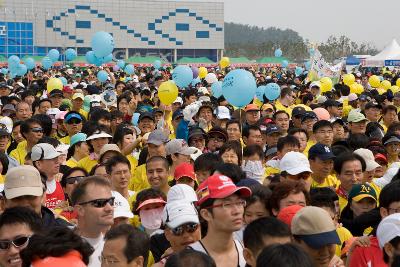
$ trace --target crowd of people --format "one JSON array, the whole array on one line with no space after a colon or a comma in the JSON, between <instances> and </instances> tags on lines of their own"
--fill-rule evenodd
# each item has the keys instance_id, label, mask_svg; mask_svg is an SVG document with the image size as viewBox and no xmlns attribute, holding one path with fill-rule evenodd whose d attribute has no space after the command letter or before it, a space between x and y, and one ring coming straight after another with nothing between
<instances>
[{"instance_id":1,"label":"crowd of people","mask_svg":"<svg viewBox=\"0 0 400 267\"><path fill-rule=\"evenodd\" d=\"M321 82L311 81L304 75L297 76L289 70L278 68L247 68L254 76L259 86L274 82L280 86L280 97L274 101L255 99L242 108L234 107L222 96L214 98L209 82L199 78L186 88L180 88L179 95L171 105L162 104L158 96L158 88L164 82L172 79L171 68L137 67L132 75L106 68L110 80L102 84L96 77L99 67L61 67L45 70L38 66L24 76L11 78L7 75L0 74L0 255L0 267L41 266L86 266L223 267L266 266L335 267L400 266L400 124L399 120L400 92L372 87L368 82L368 76L375 74L395 85L398 77L396 70L376 69L353 73L357 83L363 85L364 91L355 93L341 81L325 92L321 92ZM62 78L68 82L62 89L46 90L49 79ZM221 82L230 70L231 69L208 68Z\"/></svg>"}]
</instances>

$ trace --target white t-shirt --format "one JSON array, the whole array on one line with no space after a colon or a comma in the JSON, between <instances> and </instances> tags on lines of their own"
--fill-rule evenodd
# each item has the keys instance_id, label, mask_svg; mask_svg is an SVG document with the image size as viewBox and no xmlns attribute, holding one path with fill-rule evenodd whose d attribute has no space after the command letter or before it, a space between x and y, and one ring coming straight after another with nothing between
<instances>
[{"instance_id":1,"label":"white t-shirt","mask_svg":"<svg viewBox=\"0 0 400 267\"><path fill-rule=\"evenodd\" d=\"M101 264L100 257L105 243L103 234L102 234L97 238L93 238L81 237L84 239L94 248L94 252L93 253L90 257L90 261L89 262L88 267L97 267L101 266Z\"/></svg>"},{"instance_id":2,"label":"white t-shirt","mask_svg":"<svg viewBox=\"0 0 400 267\"><path fill-rule=\"evenodd\" d=\"M47 194L51 194L54 193L55 189L56 191L56 180L54 179L50 180L51 181L47 180L46 181L46 185L47 189L46 192Z\"/></svg>"}]
</instances>

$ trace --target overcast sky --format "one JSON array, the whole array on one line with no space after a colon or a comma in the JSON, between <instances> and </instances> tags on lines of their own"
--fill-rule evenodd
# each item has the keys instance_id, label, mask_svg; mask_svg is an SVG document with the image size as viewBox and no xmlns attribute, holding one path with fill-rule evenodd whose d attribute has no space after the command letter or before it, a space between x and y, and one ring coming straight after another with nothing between
<instances>
[{"instance_id":1,"label":"overcast sky","mask_svg":"<svg viewBox=\"0 0 400 267\"><path fill-rule=\"evenodd\" d=\"M284 29L289 28L298 32L303 37L308 39L312 42L319 42L324 41L331 35L346 35L353 40L359 42L367 41L373 43L380 49L390 42L395 37L400 43L400 18L399 14L400 6L400 1L392 0L383 0L379 1L373 0L285 0L210 0L210 2L224 2L226 22L234 22L265 27L273 26ZM190 1L201 2L197 0L185 0Z\"/></svg>"}]
</instances>

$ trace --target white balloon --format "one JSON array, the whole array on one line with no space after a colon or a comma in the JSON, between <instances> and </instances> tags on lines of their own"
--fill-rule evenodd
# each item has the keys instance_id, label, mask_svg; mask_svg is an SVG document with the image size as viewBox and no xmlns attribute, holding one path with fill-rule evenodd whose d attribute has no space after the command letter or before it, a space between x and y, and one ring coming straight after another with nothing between
<instances>
[{"instance_id":1,"label":"white balloon","mask_svg":"<svg viewBox=\"0 0 400 267\"><path fill-rule=\"evenodd\" d=\"M217 81L218 81L218 80L215 74L213 73L208 73L205 78L205 79L207 82L207 83L211 84Z\"/></svg>"}]
</instances>

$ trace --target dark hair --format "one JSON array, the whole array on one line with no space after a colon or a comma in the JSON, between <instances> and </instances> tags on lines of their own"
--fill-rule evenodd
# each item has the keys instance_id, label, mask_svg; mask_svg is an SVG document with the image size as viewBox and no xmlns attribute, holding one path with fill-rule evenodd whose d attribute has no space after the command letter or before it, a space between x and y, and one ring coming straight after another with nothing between
<instances>
[{"instance_id":1,"label":"dark hair","mask_svg":"<svg viewBox=\"0 0 400 267\"><path fill-rule=\"evenodd\" d=\"M313 126L313 133L315 134L318 130L319 129L323 127L328 127L332 129L333 127L332 128L332 123L326 120L320 120L316 122Z\"/></svg>"},{"instance_id":2,"label":"dark hair","mask_svg":"<svg viewBox=\"0 0 400 267\"><path fill-rule=\"evenodd\" d=\"M257 155L262 159L264 158L264 154L263 149L258 145L254 144L252 145L246 146L243 150L243 156L244 158L254 156L252 155Z\"/></svg>"},{"instance_id":3,"label":"dark hair","mask_svg":"<svg viewBox=\"0 0 400 267\"><path fill-rule=\"evenodd\" d=\"M369 137L368 137L364 134L350 134L350 135L347 140L347 142L349 146L353 151L359 148L365 148L369 143Z\"/></svg>"},{"instance_id":4,"label":"dark hair","mask_svg":"<svg viewBox=\"0 0 400 267\"><path fill-rule=\"evenodd\" d=\"M101 119L110 120L111 122L111 115L109 111L103 109L97 108L95 109L93 109L90 113L90 120L94 122L98 122Z\"/></svg>"},{"instance_id":5,"label":"dark hair","mask_svg":"<svg viewBox=\"0 0 400 267\"><path fill-rule=\"evenodd\" d=\"M327 207L331 209L333 211L335 211L335 204L334 202L339 200L338 196L337 195L331 188L327 187L322 187L320 188L312 188L310 191L310 204L311 206L322 207Z\"/></svg>"},{"instance_id":6,"label":"dark hair","mask_svg":"<svg viewBox=\"0 0 400 267\"><path fill-rule=\"evenodd\" d=\"M287 243L289 244L275 244L267 247L262 250L257 259L257 263L256 267L273 266L286 267L290 267L294 266L299 267L314 267L314 263L308 254L299 246L295 244Z\"/></svg>"},{"instance_id":7,"label":"dark hair","mask_svg":"<svg viewBox=\"0 0 400 267\"><path fill-rule=\"evenodd\" d=\"M337 174L340 174L343 166L345 162L352 161L356 161L356 160L360 161L362 168L363 173L366 169L366 163L364 159L360 156L357 154L349 152L345 152L347 153L340 154L340 156L335 158L334 161L334 169Z\"/></svg>"},{"instance_id":8,"label":"dark hair","mask_svg":"<svg viewBox=\"0 0 400 267\"><path fill-rule=\"evenodd\" d=\"M92 168L89 173L89 176L93 176L95 175L95 171L100 167L104 167L103 166L105 167L105 164L103 163L99 163L94 166Z\"/></svg>"},{"instance_id":9,"label":"dark hair","mask_svg":"<svg viewBox=\"0 0 400 267\"><path fill-rule=\"evenodd\" d=\"M290 128L288 131L288 135L292 136L293 135L297 133L301 133L300 132L305 134L308 141L309 137L308 134L306 130L301 128Z\"/></svg>"},{"instance_id":10,"label":"dark hair","mask_svg":"<svg viewBox=\"0 0 400 267\"><path fill-rule=\"evenodd\" d=\"M105 187L111 187L110 181L102 177L98 176L90 176L78 183L76 187L71 194L70 198L71 198L72 205L77 205L81 199L85 196L87 187L92 184Z\"/></svg>"},{"instance_id":11,"label":"dark hair","mask_svg":"<svg viewBox=\"0 0 400 267\"><path fill-rule=\"evenodd\" d=\"M238 165L231 163L221 163L216 167L215 171L230 178L236 184L241 180L245 179L246 178L246 174L239 165Z\"/></svg>"},{"instance_id":12,"label":"dark hair","mask_svg":"<svg viewBox=\"0 0 400 267\"><path fill-rule=\"evenodd\" d=\"M52 128L52 121L51 117L45 114L36 114L32 116L32 119L38 119L36 120L40 121L40 125L42 126L43 130L43 135L46 136L51 136Z\"/></svg>"},{"instance_id":13,"label":"dark hair","mask_svg":"<svg viewBox=\"0 0 400 267\"><path fill-rule=\"evenodd\" d=\"M0 229L5 225L26 224L34 233L38 233L42 231L43 223L42 219L36 212L29 208L20 206L18 207L8 208L4 210L4 211L0 216Z\"/></svg>"},{"instance_id":14,"label":"dark hair","mask_svg":"<svg viewBox=\"0 0 400 267\"><path fill-rule=\"evenodd\" d=\"M190 249L185 249L177 253L171 255L167 260L164 267L216 267L216 264L212 257L202 252Z\"/></svg>"},{"instance_id":15,"label":"dark hair","mask_svg":"<svg viewBox=\"0 0 400 267\"><path fill-rule=\"evenodd\" d=\"M49 144L53 146L55 148L61 144L61 142L57 139L56 138L47 136L43 136L42 138L38 140L38 144L43 143Z\"/></svg>"},{"instance_id":16,"label":"dark hair","mask_svg":"<svg viewBox=\"0 0 400 267\"><path fill-rule=\"evenodd\" d=\"M183 94L184 98L189 98L191 96L195 96L197 95L197 91L194 89L187 89L189 90L185 90Z\"/></svg>"},{"instance_id":17,"label":"dark hair","mask_svg":"<svg viewBox=\"0 0 400 267\"><path fill-rule=\"evenodd\" d=\"M26 135L25 137L24 133L29 133L31 129L31 125L33 124L37 124L41 126L42 128L42 122L35 118L30 118L26 120L21 122L21 124L20 131L22 136L26 139Z\"/></svg>"},{"instance_id":18,"label":"dark hair","mask_svg":"<svg viewBox=\"0 0 400 267\"><path fill-rule=\"evenodd\" d=\"M60 182L60 183L63 188L65 188L67 183L66 184L67 179L72 173L76 171L80 171L84 173L84 176L88 176L88 174L86 170L80 167L74 167L69 169L63 174L61 181Z\"/></svg>"},{"instance_id":19,"label":"dark hair","mask_svg":"<svg viewBox=\"0 0 400 267\"><path fill-rule=\"evenodd\" d=\"M150 240L146 233L143 232L128 224L122 224L110 229L106 234L104 238L106 243L108 240L112 240L122 238L126 240L126 244L124 248L123 247L123 252L126 258L128 263L132 262L137 257L141 256L144 258L144 262L143 266L147 266L148 259L150 248Z\"/></svg>"},{"instance_id":20,"label":"dark hair","mask_svg":"<svg viewBox=\"0 0 400 267\"><path fill-rule=\"evenodd\" d=\"M229 125L233 124L237 124L239 127L240 130L241 126L241 122L240 124L239 120L233 119L229 120L228 120L226 124L226 129L227 129Z\"/></svg>"},{"instance_id":21,"label":"dark hair","mask_svg":"<svg viewBox=\"0 0 400 267\"><path fill-rule=\"evenodd\" d=\"M122 112L118 110L114 110L110 112L111 118L111 120L115 120L115 119L119 118L123 119L124 117L124 113L122 113Z\"/></svg>"},{"instance_id":22,"label":"dark hair","mask_svg":"<svg viewBox=\"0 0 400 267\"><path fill-rule=\"evenodd\" d=\"M400 237L398 236L395 237L391 240L388 242L395 248L397 248L400 243ZM383 258L385 263L389 263L390 259L389 255L386 252L384 248L382 248L383 254ZM400 265L396 265L392 264L391 266L398 266ZM394 257L396 257L397 253L396 254L395 252Z\"/></svg>"},{"instance_id":23,"label":"dark hair","mask_svg":"<svg viewBox=\"0 0 400 267\"><path fill-rule=\"evenodd\" d=\"M384 208L388 209L391 203L400 201L400 180L395 180L397 181L393 181L382 188L381 192L379 195L379 203L380 207L384 207Z\"/></svg>"},{"instance_id":24,"label":"dark hair","mask_svg":"<svg viewBox=\"0 0 400 267\"><path fill-rule=\"evenodd\" d=\"M116 131L115 131L113 139L113 143L114 143L118 145L120 144L118 143L122 143L124 136L127 135L131 134L134 135L134 134L133 130L129 128L127 124L121 124L116 127Z\"/></svg>"},{"instance_id":25,"label":"dark hair","mask_svg":"<svg viewBox=\"0 0 400 267\"><path fill-rule=\"evenodd\" d=\"M216 169L219 164L223 163L223 162L220 156L216 154L210 153L204 153L197 158L194 163L194 170L195 172L200 171L209 171L211 175L213 173L214 173Z\"/></svg>"},{"instance_id":26,"label":"dark hair","mask_svg":"<svg viewBox=\"0 0 400 267\"><path fill-rule=\"evenodd\" d=\"M221 156L227 151L231 150L237 155L238 159L238 165L241 166L242 158L242 148L240 142L235 140L236 141L227 141L219 150L218 154Z\"/></svg>"},{"instance_id":27,"label":"dark hair","mask_svg":"<svg viewBox=\"0 0 400 267\"><path fill-rule=\"evenodd\" d=\"M7 173L9 165L9 161L7 156L4 152L0 152L0 163L1 163L3 168L1 174L4 175Z\"/></svg>"},{"instance_id":28,"label":"dark hair","mask_svg":"<svg viewBox=\"0 0 400 267\"><path fill-rule=\"evenodd\" d=\"M131 102L131 97L129 93L125 93L124 91L124 93L117 97L117 107L119 107L119 103L124 99L126 100L129 105L130 100Z\"/></svg>"},{"instance_id":29,"label":"dark hair","mask_svg":"<svg viewBox=\"0 0 400 267\"><path fill-rule=\"evenodd\" d=\"M394 111L397 115L397 107L393 105L386 105L388 106L384 106L382 110L382 115L385 115L387 112L392 111Z\"/></svg>"},{"instance_id":30,"label":"dark hair","mask_svg":"<svg viewBox=\"0 0 400 267\"><path fill-rule=\"evenodd\" d=\"M148 149L149 148L145 147L140 151L138 161L138 166L145 164L146 164L146 162L148 155Z\"/></svg>"},{"instance_id":31,"label":"dark hair","mask_svg":"<svg viewBox=\"0 0 400 267\"><path fill-rule=\"evenodd\" d=\"M289 87L285 87L281 89L280 98L283 98L288 95L292 93L294 91Z\"/></svg>"},{"instance_id":32,"label":"dark hair","mask_svg":"<svg viewBox=\"0 0 400 267\"><path fill-rule=\"evenodd\" d=\"M166 201L167 201L167 198L165 194L161 191L157 189L149 188L147 189L142 190L137 194L136 199L136 200L133 204L132 212L136 215L139 215L139 211L137 211L138 208L141 203L149 199L152 199L161 198Z\"/></svg>"},{"instance_id":33,"label":"dark hair","mask_svg":"<svg viewBox=\"0 0 400 267\"><path fill-rule=\"evenodd\" d=\"M264 246L264 239L271 237L290 237L291 235L289 227L283 222L274 217L268 217L264 218L260 218L248 224L244 230L243 235L243 239L244 247L247 248L255 254L261 250Z\"/></svg>"},{"instance_id":34,"label":"dark hair","mask_svg":"<svg viewBox=\"0 0 400 267\"><path fill-rule=\"evenodd\" d=\"M162 156L154 156L150 158L146 161L146 171L147 169L147 165L150 163L154 162L161 161L166 169L168 170L169 168L169 163L167 159L168 158L166 158Z\"/></svg>"},{"instance_id":35,"label":"dark hair","mask_svg":"<svg viewBox=\"0 0 400 267\"><path fill-rule=\"evenodd\" d=\"M249 188L250 188L252 192L251 196L246 199L246 205L247 207L253 204L258 201L260 201L265 207L268 211L268 205L269 197L271 196L272 192L268 187L260 184L256 184L254 185L250 185Z\"/></svg>"},{"instance_id":36,"label":"dark hair","mask_svg":"<svg viewBox=\"0 0 400 267\"><path fill-rule=\"evenodd\" d=\"M279 183L275 184L274 185L272 189L271 187L272 192L271 197L270 195L268 206L269 204L269 209L271 214L273 214L272 211L275 210L279 211L280 209L280 201L285 198L289 196L291 194L297 194L302 192L303 193L305 197L306 202L307 206L309 202L309 194L304 186L303 182L290 180L286 180Z\"/></svg>"},{"instance_id":37,"label":"dark hair","mask_svg":"<svg viewBox=\"0 0 400 267\"><path fill-rule=\"evenodd\" d=\"M289 114L285 111L283 110L280 110L276 111L273 115L273 120L276 121L276 119L277 115L281 114L285 114L288 118L290 118Z\"/></svg>"},{"instance_id":38,"label":"dark hair","mask_svg":"<svg viewBox=\"0 0 400 267\"><path fill-rule=\"evenodd\" d=\"M400 131L400 122L394 122L388 127L387 132L387 134L390 134L396 132L396 131Z\"/></svg>"},{"instance_id":39,"label":"dark hair","mask_svg":"<svg viewBox=\"0 0 400 267\"><path fill-rule=\"evenodd\" d=\"M60 257L74 250L78 251L82 257L82 261L86 264L88 264L90 255L93 254L94 250L90 244L75 233L71 230L65 227L55 227L43 234L35 235L31 237L27 246L20 254L23 262L22 267L30 267L32 262L38 258L43 259L47 257Z\"/></svg>"},{"instance_id":40,"label":"dark hair","mask_svg":"<svg viewBox=\"0 0 400 267\"><path fill-rule=\"evenodd\" d=\"M300 147L300 143L298 139L295 137L291 135L287 135L287 136L279 138L277 144L277 151L282 151L285 146L294 146L299 148Z\"/></svg>"},{"instance_id":41,"label":"dark hair","mask_svg":"<svg viewBox=\"0 0 400 267\"><path fill-rule=\"evenodd\" d=\"M69 147L68 150L67 155L67 159L70 159L75 154L75 150L77 146L81 146L85 141L82 141L78 142Z\"/></svg>"},{"instance_id":42,"label":"dark hair","mask_svg":"<svg viewBox=\"0 0 400 267\"><path fill-rule=\"evenodd\" d=\"M119 162L120 163L128 165L130 171L131 167L131 165L129 161L126 157L121 154L117 154L109 159L107 161L105 164L107 174L111 174L112 170L112 168L116 166Z\"/></svg>"},{"instance_id":43,"label":"dark hair","mask_svg":"<svg viewBox=\"0 0 400 267\"><path fill-rule=\"evenodd\" d=\"M250 134L251 129L253 131L259 131L261 134L261 130L259 126L254 125L250 125L248 126L243 128L242 132L242 136L248 138Z\"/></svg>"},{"instance_id":44,"label":"dark hair","mask_svg":"<svg viewBox=\"0 0 400 267\"><path fill-rule=\"evenodd\" d=\"M50 102L48 103L52 104L51 100L49 98L45 98L40 100L39 100L37 105L39 108L41 104L45 102Z\"/></svg>"}]
</instances>

